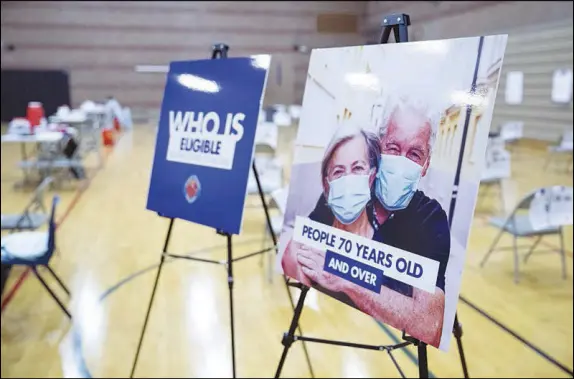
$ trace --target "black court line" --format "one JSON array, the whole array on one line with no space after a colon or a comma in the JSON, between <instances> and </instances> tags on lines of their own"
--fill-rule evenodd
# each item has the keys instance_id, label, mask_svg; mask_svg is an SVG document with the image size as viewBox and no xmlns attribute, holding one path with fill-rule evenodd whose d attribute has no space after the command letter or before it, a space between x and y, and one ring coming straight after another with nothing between
<instances>
[{"instance_id":1,"label":"black court line","mask_svg":"<svg viewBox=\"0 0 574 379\"><path fill-rule=\"evenodd\" d=\"M503 324L494 318L486 312L464 297L460 295L460 300L464 303L483 316L506 332L511 335L525 345L555 366L572 377L574 377L574 373L571 369L559 362L548 354Z\"/></svg>"}]
</instances>

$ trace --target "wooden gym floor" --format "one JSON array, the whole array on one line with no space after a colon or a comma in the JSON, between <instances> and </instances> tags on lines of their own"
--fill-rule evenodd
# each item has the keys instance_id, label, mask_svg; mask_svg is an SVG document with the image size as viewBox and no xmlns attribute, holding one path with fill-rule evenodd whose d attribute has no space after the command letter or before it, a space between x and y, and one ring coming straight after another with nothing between
<instances>
[{"instance_id":1,"label":"wooden gym floor","mask_svg":"<svg viewBox=\"0 0 574 379\"><path fill-rule=\"evenodd\" d=\"M59 348L71 328L69 321L32 275L22 280L25 269L13 268L3 293L1 328L1 377L62 377L64 367L79 361L93 377L127 377L130 373L169 222L145 209L156 128L149 125L138 125L133 132L123 134L114 148L107 149L104 168L98 170L88 161L90 180L49 191L49 195L57 192L63 198L58 210L59 227L57 237L60 252L52 260L52 266L70 287L73 297L71 305L79 338L65 348ZM535 253L528 264L521 266L521 283L513 284L512 257L510 251L495 252L484 269L477 265L497 232L485 222L489 214L501 212L495 193L478 206L471 237L458 312L464 331L463 342L471 377L567 377L573 366L572 227L566 230L568 280L560 278L560 257L554 253ZM231 376L227 280L224 267L178 260L164 265L135 377L227 377ZM282 350L281 337L293 315L281 276L274 276L272 285L266 279L266 261L256 257L239 262L234 266L237 367L239 377L273 377ZM313 291L303 313L301 324L305 335L372 344L392 344L401 338L396 330L379 325L369 317ZM314 344L307 344L316 377L399 377L398 373L386 353ZM524 143L513 149L513 178L504 184L504 194L511 205L533 188L555 184L572 185L572 175L564 171L564 160L544 170L545 146ZM190 253L205 258L226 259L225 239L208 228L176 220L170 250L174 253ZM1 213L18 212L29 199L31 193L13 186L22 177L15 165L20 156L19 146L3 144L1 152ZM239 256L271 245L263 241L264 221L262 209L251 207L246 209L243 233L234 239L234 255ZM429 369L435 377L458 377L462 375L454 338L449 353L429 350ZM300 341L295 342L283 369L283 377L309 377ZM416 349L411 348L393 353L407 377L417 377ZM283 159L288 160L294 129L281 129ZM551 236L546 241L546 248L560 246ZM250 196L248 203L258 204L258 196Z\"/></svg>"}]
</instances>

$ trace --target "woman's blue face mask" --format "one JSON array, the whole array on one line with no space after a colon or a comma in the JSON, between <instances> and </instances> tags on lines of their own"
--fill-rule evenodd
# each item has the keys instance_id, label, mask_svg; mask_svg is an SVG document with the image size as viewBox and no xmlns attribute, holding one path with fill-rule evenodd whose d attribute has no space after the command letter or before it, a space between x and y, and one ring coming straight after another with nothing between
<instances>
[{"instance_id":1,"label":"woman's blue face mask","mask_svg":"<svg viewBox=\"0 0 574 379\"><path fill-rule=\"evenodd\" d=\"M375 194L385 209L392 211L400 210L406 208L409 204L416 191L422 175L423 167L404 156L391 155L381 154L375 185Z\"/></svg>"},{"instance_id":2,"label":"woman's blue face mask","mask_svg":"<svg viewBox=\"0 0 574 379\"><path fill-rule=\"evenodd\" d=\"M361 213L365 208L371 197L371 192L369 184L370 175L363 175L349 174L329 182L329 190L327 202L336 218L343 224L347 225L352 223L357 220Z\"/></svg>"}]
</instances>

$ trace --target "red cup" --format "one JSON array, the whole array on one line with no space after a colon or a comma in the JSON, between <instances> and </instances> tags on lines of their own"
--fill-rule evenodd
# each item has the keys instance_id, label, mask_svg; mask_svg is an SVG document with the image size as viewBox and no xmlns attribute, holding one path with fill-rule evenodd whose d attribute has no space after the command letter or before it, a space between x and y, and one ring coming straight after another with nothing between
<instances>
[{"instance_id":1,"label":"red cup","mask_svg":"<svg viewBox=\"0 0 574 379\"><path fill-rule=\"evenodd\" d=\"M27 109L26 117L30 123L31 133L34 133L34 128L40 125L43 117L44 119L44 112L43 108L42 103L38 102L29 102Z\"/></svg>"},{"instance_id":2,"label":"red cup","mask_svg":"<svg viewBox=\"0 0 574 379\"><path fill-rule=\"evenodd\" d=\"M102 129L102 141L104 146L113 146L115 141L114 140L114 131L113 129L109 129L106 128Z\"/></svg>"}]
</instances>

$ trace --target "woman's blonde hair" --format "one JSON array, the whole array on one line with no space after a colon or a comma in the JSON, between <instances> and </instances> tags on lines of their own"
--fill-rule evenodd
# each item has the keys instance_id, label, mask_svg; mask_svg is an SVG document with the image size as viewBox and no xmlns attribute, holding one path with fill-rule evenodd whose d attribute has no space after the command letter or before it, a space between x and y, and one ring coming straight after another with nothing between
<instances>
[{"instance_id":1,"label":"woman's blonde hair","mask_svg":"<svg viewBox=\"0 0 574 379\"><path fill-rule=\"evenodd\" d=\"M321 171L322 179L326 179L327 175L328 166L335 151L344 143L360 135L364 138L366 143L369 163L370 168L377 168L378 160L381 153L379 140L376 134L367 131L353 124L345 124L337 129L331 140L326 148L322 162Z\"/></svg>"}]
</instances>

